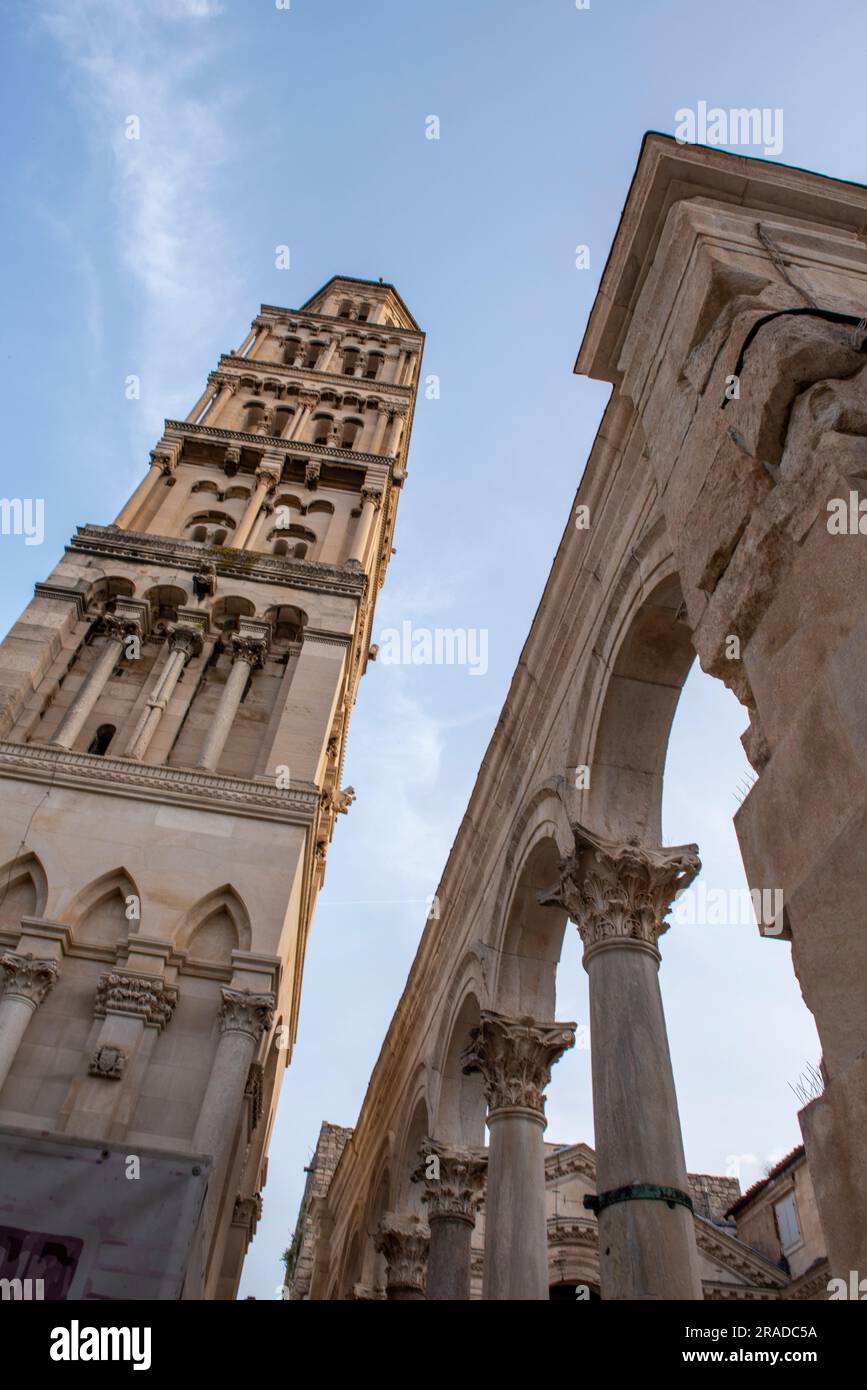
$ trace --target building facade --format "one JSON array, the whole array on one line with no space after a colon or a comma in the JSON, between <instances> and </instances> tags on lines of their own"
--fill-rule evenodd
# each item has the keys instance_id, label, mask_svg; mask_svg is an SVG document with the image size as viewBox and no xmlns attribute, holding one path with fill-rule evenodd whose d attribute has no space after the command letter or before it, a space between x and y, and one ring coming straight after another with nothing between
<instances>
[{"instance_id":1,"label":"building facade","mask_svg":"<svg viewBox=\"0 0 867 1390\"><path fill-rule=\"evenodd\" d=\"M423 336L394 287L334 277L297 312L264 305L239 350L223 357L186 421L167 421L146 476L112 525L82 526L0 647L0 772L5 810L0 836L0 1165L5 1193L0 1278L48 1278L48 1298L232 1298L261 1206L270 1127L297 1030L305 947L336 821L354 798L340 780L351 712L368 662L375 601L387 569L406 462Z\"/></svg>"}]
</instances>

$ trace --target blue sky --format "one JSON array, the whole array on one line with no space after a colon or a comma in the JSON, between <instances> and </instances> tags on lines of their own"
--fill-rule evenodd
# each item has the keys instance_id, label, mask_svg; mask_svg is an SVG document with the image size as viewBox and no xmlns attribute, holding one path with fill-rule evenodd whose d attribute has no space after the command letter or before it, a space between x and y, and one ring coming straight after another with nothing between
<instances>
[{"instance_id":1,"label":"blue sky","mask_svg":"<svg viewBox=\"0 0 867 1390\"><path fill-rule=\"evenodd\" d=\"M867 179L862 93L867 14L860 0L735 0L723 6L704 0L593 0L587 12L567 0L369 0L292 0L288 11L269 0L9 0L1 16L7 71L0 97L7 216L2 233L5 423L4 495L45 497L45 543L2 537L2 628L14 620L78 523L110 521L141 474L166 417L186 414L221 352L238 346L261 302L297 306L335 272L394 281L427 333L425 371L441 377L441 399L419 402L396 547L377 622L488 629L490 668L482 679L455 668L371 666L353 720L346 776L359 798L336 832L307 964L299 1049L286 1080L272 1148L264 1218L249 1256L241 1293L272 1297L320 1120L352 1123L424 922L424 898L434 890L531 621L609 390L571 375L573 362L645 130L674 131L676 110L698 103L783 109L783 161L858 181ZM721 1173L732 1153L756 1156L740 1170L746 1184L799 1138L790 1083L820 1051L783 944L759 940L754 928L675 928L664 939L663 981L689 1166ZM678 712L667 771L664 831L669 842L699 841L710 884L744 884L731 821L744 762L738 740L746 719L730 694L694 671ZM575 1052L558 1067L549 1096L549 1139L592 1140L588 1053ZM585 980L572 932L559 976L559 1016L587 1019ZM290 246L291 269L275 269L275 246ZM590 269L575 269L576 244L590 246ZM140 376L141 399L125 399L125 379ZM425 139L426 116L440 118L441 139ZM129 115L140 118L141 139L124 138Z\"/></svg>"}]
</instances>

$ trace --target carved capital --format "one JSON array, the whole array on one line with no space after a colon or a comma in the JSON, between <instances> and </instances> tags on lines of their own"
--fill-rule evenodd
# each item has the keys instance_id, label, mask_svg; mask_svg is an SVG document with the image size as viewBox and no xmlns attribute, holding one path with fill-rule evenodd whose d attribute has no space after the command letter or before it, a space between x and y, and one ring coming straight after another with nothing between
<instances>
[{"instance_id":1,"label":"carved capital","mask_svg":"<svg viewBox=\"0 0 867 1390\"><path fill-rule=\"evenodd\" d=\"M279 484L282 472L282 464L275 462L262 462L256 467L255 478L257 485L266 485L269 491ZM264 432L269 433L270 429Z\"/></svg>"},{"instance_id":2,"label":"carved capital","mask_svg":"<svg viewBox=\"0 0 867 1390\"><path fill-rule=\"evenodd\" d=\"M386 1215L375 1237L376 1250L385 1257L387 1268L387 1283L389 1291L405 1291L423 1294L426 1282L426 1273L430 1234L428 1226L416 1216L402 1218L392 1215Z\"/></svg>"},{"instance_id":3,"label":"carved capital","mask_svg":"<svg viewBox=\"0 0 867 1390\"><path fill-rule=\"evenodd\" d=\"M264 663L267 650L267 642L263 639L235 633L230 635L230 642L233 662L240 660L246 662L253 670L261 667Z\"/></svg>"},{"instance_id":4,"label":"carved capital","mask_svg":"<svg viewBox=\"0 0 867 1390\"><path fill-rule=\"evenodd\" d=\"M315 391L299 391L298 396L299 405L307 407L314 407L319 403L320 397L320 393Z\"/></svg>"},{"instance_id":5,"label":"carved capital","mask_svg":"<svg viewBox=\"0 0 867 1390\"><path fill-rule=\"evenodd\" d=\"M425 1186L422 1200L426 1207L429 1221L441 1218L459 1219L473 1225L483 1197L487 1165L486 1155L482 1152L451 1148L427 1138L420 1148L420 1161L412 1175L413 1182L423 1182Z\"/></svg>"},{"instance_id":6,"label":"carved capital","mask_svg":"<svg viewBox=\"0 0 867 1390\"><path fill-rule=\"evenodd\" d=\"M561 906L577 925L585 948L585 964L591 951L604 944L642 945L656 951L658 939L670 925L665 919L676 896L689 885L701 868L696 845L650 848L635 843L608 841L574 824L575 852L561 861L559 882L538 896L541 904Z\"/></svg>"},{"instance_id":7,"label":"carved capital","mask_svg":"<svg viewBox=\"0 0 867 1390\"><path fill-rule=\"evenodd\" d=\"M490 1112L516 1107L533 1111L543 1118L545 1105L544 1090L550 1080L551 1067L575 1041L575 1023L539 1023L531 1018L512 1019L489 1011L482 1012L480 1025L471 1031L471 1041L462 1054L462 1068L465 1073L478 1072L482 1074Z\"/></svg>"},{"instance_id":8,"label":"carved capital","mask_svg":"<svg viewBox=\"0 0 867 1390\"><path fill-rule=\"evenodd\" d=\"M273 1019L273 1012L276 1002L273 994L256 994L245 990L241 991L223 987L220 1023L222 1032L241 1032L249 1034L257 1044L265 1032L270 1029Z\"/></svg>"},{"instance_id":9,"label":"carved capital","mask_svg":"<svg viewBox=\"0 0 867 1390\"><path fill-rule=\"evenodd\" d=\"M372 504L376 512L382 507L383 496L382 490L373 488L364 485L361 490L361 497L362 503L368 502Z\"/></svg>"},{"instance_id":10,"label":"carved capital","mask_svg":"<svg viewBox=\"0 0 867 1390\"><path fill-rule=\"evenodd\" d=\"M99 977L94 1012L96 1017L104 1017L108 1014L117 1014L141 1018L146 1025L155 1027L160 1033L171 1020L178 997L177 988L168 984L159 976L145 976L119 971L111 971Z\"/></svg>"},{"instance_id":11,"label":"carved capital","mask_svg":"<svg viewBox=\"0 0 867 1390\"><path fill-rule=\"evenodd\" d=\"M173 475L175 470L175 461L172 455L156 450L150 452L151 464L159 467L163 476L166 477Z\"/></svg>"},{"instance_id":12,"label":"carved capital","mask_svg":"<svg viewBox=\"0 0 867 1390\"><path fill-rule=\"evenodd\" d=\"M198 655L202 651L203 641L201 633L197 630L182 623L170 624L168 637L169 647L171 652L179 651L183 653L186 661Z\"/></svg>"},{"instance_id":13,"label":"carved capital","mask_svg":"<svg viewBox=\"0 0 867 1390\"><path fill-rule=\"evenodd\" d=\"M54 960L34 958L30 953L24 955L11 952L7 952L0 956L0 965L5 977L5 995L25 1000L36 1009L55 986L58 976L58 966Z\"/></svg>"},{"instance_id":14,"label":"carved capital","mask_svg":"<svg viewBox=\"0 0 867 1390\"><path fill-rule=\"evenodd\" d=\"M317 460L309 460L305 466L305 484L309 490L317 490L321 472L321 463Z\"/></svg>"},{"instance_id":15,"label":"carved capital","mask_svg":"<svg viewBox=\"0 0 867 1390\"><path fill-rule=\"evenodd\" d=\"M142 637L142 625L138 620L124 616L119 616L113 613L108 612L103 614L100 625L103 633L110 641L122 642L128 636Z\"/></svg>"}]
</instances>

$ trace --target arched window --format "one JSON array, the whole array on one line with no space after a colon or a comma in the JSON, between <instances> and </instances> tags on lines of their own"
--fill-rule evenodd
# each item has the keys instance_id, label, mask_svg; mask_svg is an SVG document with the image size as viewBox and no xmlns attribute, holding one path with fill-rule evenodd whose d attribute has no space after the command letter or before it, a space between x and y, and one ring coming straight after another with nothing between
<instances>
[{"instance_id":1,"label":"arched window","mask_svg":"<svg viewBox=\"0 0 867 1390\"><path fill-rule=\"evenodd\" d=\"M370 313L371 304L364 302L360 307L358 311L358 321L363 322L368 320Z\"/></svg>"},{"instance_id":2,"label":"arched window","mask_svg":"<svg viewBox=\"0 0 867 1390\"><path fill-rule=\"evenodd\" d=\"M362 422L354 419L349 419L343 423L341 442L341 447L348 449L354 448L362 429Z\"/></svg>"},{"instance_id":3,"label":"arched window","mask_svg":"<svg viewBox=\"0 0 867 1390\"><path fill-rule=\"evenodd\" d=\"M295 545L293 553L293 558L298 559L302 559L306 557L308 549L307 544L300 542Z\"/></svg>"},{"instance_id":4,"label":"arched window","mask_svg":"<svg viewBox=\"0 0 867 1390\"><path fill-rule=\"evenodd\" d=\"M338 315L338 317L342 319L350 319L352 314L352 306L351 301L345 300L341 303Z\"/></svg>"},{"instance_id":5,"label":"arched window","mask_svg":"<svg viewBox=\"0 0 867 1390\"><path fill-rule=\"evenodd\" d=\"M314 417L314 436L313 443L320 445L327 445L334 418L329 415L321 414Z\"/></svg>"},{"instance_id":6,"label":"arched window","mask_svg":"<svg viewBox=\"0 0 867 1390\"><path fill-rule=\"evenodd\" d=\"M287 556L288 552L288 541L284 538L280 538L275 541L273 548L273 555Z\"/></svg>"},{"instance_id":7,"label":"arched window","mask_svg":"<svg viewBox=\"0 0 867 1390\"><path fill-rule=\"evenodd\" d=\"M104 724L99 726L87 749L87 753L98 756L103 756L106 752L116 731L116 726L109 724Z\"/></svg>"},{"instance_id":8,"label":"arched window","mask_svg":"<svg viewBox=\"0 0 867 1390\"><path fill-rule=\"evenodd\" d=\"M381 370L384 358L382 354L371 352L368 356L367 364L364 375L366 379L372 380L376 380Z\"/></svg>"},{"instance_id":9,"label":"arched window","mask_svg":"<svg viewBox=\"0 0 867 1390\"><path fill-rule=\"evenodd\" d=\"M191 541L198 543L204 543L207 537L207 531L206 526L198 525L192 530Z\"/></svg>"}]
</instances>

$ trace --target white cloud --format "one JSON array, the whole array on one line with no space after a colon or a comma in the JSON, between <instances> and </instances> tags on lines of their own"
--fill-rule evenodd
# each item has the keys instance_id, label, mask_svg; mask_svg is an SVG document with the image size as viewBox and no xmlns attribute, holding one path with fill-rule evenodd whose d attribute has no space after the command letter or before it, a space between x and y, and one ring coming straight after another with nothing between
<instances>
[{"instance_id":1,"label":"white cloud","mask_svg":"<svg viewBox=\"0 0 867 1390\"><path fill-rule=\"evenodd\" d=\"M130 274L134 320L129 339L131 361L119 365L119 377L133 372L141 377L143 410L136 415L135 449L151 447L166 415L185 414L203 384L189 369L190 343L216 340L218 316L237 282L225 273L232 257L221 226L218 171L232 149L226 110L231 97L223 84L208 84L206 68L220 50L219 37L211 32L211 23L222 8L210 0L141 0L135 5L119 5L116 0L80 0L72 7L63 0L43 0L38 17L61 51L100 180L95 189L101 203L115 212L110 234L117 262ZM128 117L137 117L140 139L127 138ZM130 465L140 471L140 456Z\"/></svg>"}]
</instances>

